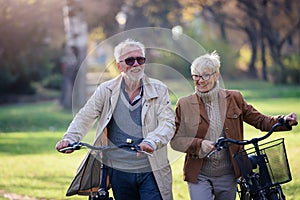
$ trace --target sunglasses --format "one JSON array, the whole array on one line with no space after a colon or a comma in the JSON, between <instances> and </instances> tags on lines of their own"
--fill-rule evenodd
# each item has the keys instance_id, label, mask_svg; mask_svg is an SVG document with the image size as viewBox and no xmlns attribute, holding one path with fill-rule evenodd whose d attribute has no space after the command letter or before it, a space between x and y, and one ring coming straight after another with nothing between
<instances>
[{"instance_id":1,"label":"sunglasses","mask_svg":"<svg viewBox=\"0 0 300 200\"><path fill-rule=\"evenodd\" d=\"M141 65L145 63L146 59L145 57L129 57L125 59L120 61L120 62L124 62L125 60L126 65L133 66L135 62L135 59L139 65Z\"/></svg>"}]
</instances>

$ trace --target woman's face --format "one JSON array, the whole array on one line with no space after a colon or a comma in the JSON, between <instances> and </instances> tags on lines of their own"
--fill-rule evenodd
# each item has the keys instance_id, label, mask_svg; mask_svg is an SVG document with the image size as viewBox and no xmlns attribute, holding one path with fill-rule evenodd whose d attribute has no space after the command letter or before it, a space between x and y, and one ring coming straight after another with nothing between
<instances>
[{"instance_id":1,"label":"woman's face","mask_svg":"<svg viewBox=\"0 0 300 200\"><path fill-rule=\"evenodd\" d=\"M202 92L203 93L209 92L214 86L216 82L219 78L219 73L209 68L205 68L205 69L200 72L202 73L196 73L192 74L192 77L195 85L198 91Z\"/></svg>"}]
</instances>

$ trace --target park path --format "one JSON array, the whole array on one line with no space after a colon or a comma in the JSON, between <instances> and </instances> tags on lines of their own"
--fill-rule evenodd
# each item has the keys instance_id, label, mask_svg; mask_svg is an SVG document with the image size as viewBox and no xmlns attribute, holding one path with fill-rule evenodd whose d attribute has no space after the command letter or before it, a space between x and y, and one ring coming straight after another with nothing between
<instances>
[{"instance_id":1,"label":"park path","mask_svg":"<svg viewBox=\"0 0 300 200\"><path fill-rule=\"evenodd\" d=\"M27 196L15 194L13 193L8 193L3 190L0 190L0 197L3 197L10 200L42 200L44 199L39 199Z\"/></svg>"}]
</instances>

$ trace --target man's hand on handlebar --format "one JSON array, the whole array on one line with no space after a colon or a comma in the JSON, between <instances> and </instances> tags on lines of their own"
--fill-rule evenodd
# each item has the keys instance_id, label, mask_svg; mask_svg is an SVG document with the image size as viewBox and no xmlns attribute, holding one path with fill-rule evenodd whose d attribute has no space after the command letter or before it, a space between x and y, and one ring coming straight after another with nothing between
<instances>
[{"instance_id":1,"label":"man's hand on handlebar","mask_svg":"<svg viewBox=\"0 0 300 200\"><path fill-rule=\"evenodd\" d=\"M71 143L67 140L63 140L59 141L56 145L56 147L55 147L58 152L63 153L71 153L75 150L71 150L61 151L60 150L69 146L70 144Z\"/></svg>"},{"instance_id":2,"label":"man's hand on handlebar","mask_svg":"<svg viewBox=\"0 0 300 200\"><path fill-rule=\"evenodd\" d=\"M291 113L290 114L285 116L284 118L284 122L288 124L290 126L297 125L298 124L297 119L297 115L293 112Z\"/></svg>"},{"instance_id":3,"label":"man's hand on handlebar","mask_svg":"<svg viewBox=\"0 0 300 200\"><path fill-rule=\"evenodd\" d=\"M145 142L142 142L138 145L140 149L140 151L137 151L137 156L141 156L143 152L144 153L148 153L146 154L150 155L152 154L154 150L150 145Z\"/></svg>"}]
</instances>

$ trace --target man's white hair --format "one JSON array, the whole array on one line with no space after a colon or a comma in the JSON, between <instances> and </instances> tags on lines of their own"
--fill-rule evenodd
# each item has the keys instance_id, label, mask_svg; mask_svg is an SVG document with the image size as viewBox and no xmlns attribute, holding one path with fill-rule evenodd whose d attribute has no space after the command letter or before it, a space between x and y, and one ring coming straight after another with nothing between
<instances>
[{"instance_id":1,"label":"man's white hair","mask_svg":"<svg viewBox=\"0 0 300 200\"><path fill-rule=\"evenodd\" d=\"M117 63L120 62L122 54L122 52L126 47L131 46L140 48L142 52L143 56L145 56L145 48L143 44L139 42L129 38L124 41L120 43L115 47L114 52L114 56Z\"/></svg>"}]
</instances>

